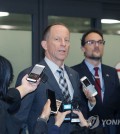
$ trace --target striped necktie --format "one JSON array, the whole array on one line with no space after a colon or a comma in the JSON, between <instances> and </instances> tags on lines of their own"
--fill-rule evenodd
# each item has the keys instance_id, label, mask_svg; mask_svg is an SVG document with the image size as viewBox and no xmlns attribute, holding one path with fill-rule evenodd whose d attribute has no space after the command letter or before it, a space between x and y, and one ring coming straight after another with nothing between
<instances>
[{"instance_id":1,"label":"striped necktie","mask_svg":"<svg viewBox=\"0 0 120 134\"><path fill-rule=\"evenodd\" d=\"M98 94L102 100L101 91L100 78L98 73L99 67L96 67L94 68L95 72L95 87L98 93Z\"/></svg>"},{"instance_id":2,"label":"striped necktie","mask_svg":"<svg viewBox=\"0 0 120 134\"><path fill-rule=\"evenodd\" d=\"M64 76L64 72L63 68L58 68L60 69L56 71L59 73L59 84L61 91L62 89L63 98L64 96L64 101L68 103L69 101L70 103L71 99L68 89L68 85L66 80Z\"/></svg>"}]
</instances>

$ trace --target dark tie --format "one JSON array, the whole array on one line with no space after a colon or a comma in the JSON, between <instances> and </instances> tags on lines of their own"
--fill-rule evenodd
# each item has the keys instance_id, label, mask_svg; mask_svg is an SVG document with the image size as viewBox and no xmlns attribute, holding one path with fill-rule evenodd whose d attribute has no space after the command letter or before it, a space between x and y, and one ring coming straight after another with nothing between
<instances>
[{"instance_id":1,"label":"dark tie","mask_svg":"<svg viewBox=\"0 0 120 134\"><path fill-rule=\"evenodd\" d=\"M95 87L98 93L98 94L102 100L101 96L102 98L101 94L101 91L100 80L98 72L99 68L100 67L96 67L94 68L95 72Z\"/></svg>"},{"instance_id":2,"label":"dark tie","mask_svg":"<svg viewBox=\"0 0 120 134\"><path fill-rule=\"evenodd\" d=\"M71 100L71 98L68 90L68 86L66 80L64 76L64 72L63 68L58 68L60 69L56 71L58 72L60 77L59 78L59 84L60 88L62 91L62 92L64 99L65 102L70 102Z\"/></svg>"}]
</instances>

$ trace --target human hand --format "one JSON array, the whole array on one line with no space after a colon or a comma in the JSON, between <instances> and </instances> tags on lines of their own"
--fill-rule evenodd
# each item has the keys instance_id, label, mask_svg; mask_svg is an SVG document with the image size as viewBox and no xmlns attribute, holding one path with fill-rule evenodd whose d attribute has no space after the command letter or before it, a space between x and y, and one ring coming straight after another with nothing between
<instances>
[{"instance_id":1,"label":"human hand","mask_svg":"<svg viewBox=\"0 0 120 134\"><path fill-rule=\"evenodd\" d=\"M81 112L82 111L73 110L73 113L77 114L79 118L80 122L80 126L83 127L84 126L88 127L88 124L86 120Z\"/></svg>"},{"instance_id":2,"label":"human hand","mask_svg":"<svg viewBox=\"0 0 120 134\"><path fill-rule=\"evenodd\" d=\"M22 79L22 84L19 86L15 88L18 89L20 93L21 97L21 98L25 96L25 95L34 91L35 91L35 90L39 84L40 83L40 79L35 83L27 81L28 74L26 74Z\"/></svg>"},{"instance_id":3,"label":"human hand","mask_svg":"<svg viewBox=\"0 0 120 134\"><path fill-rule=\"evenodd\" d=\"M63 122L66 115L70 113L71 113L71 111L59 112L59 110L55 116L55 126L56 124L59 128Z\"/></svg>"},{"instance_id":4,"label":"human hand","mask_svg":"<svg viewBox=\"0 0 120 134\"><path fill-rule=\"evenodd\" d=\"M84 88L83 87L83 91L90 104L93 106L96 105L96 99L93 95L92 97L89 91L90 90L87 90Z\"/></svg>"},{"instance_id":5,"label":"human hand","mask_svg":"<svg viewBox=\"0 0 120 134\"><path fill-rule=\"evenodd\" d=\"M50 105L51 103L49 98L44 106L43 110L42 111L42 115L41 113L40 118L42 118L46 120L47 121L48 121L51 111Z\"/></svg>"}]
</instances>

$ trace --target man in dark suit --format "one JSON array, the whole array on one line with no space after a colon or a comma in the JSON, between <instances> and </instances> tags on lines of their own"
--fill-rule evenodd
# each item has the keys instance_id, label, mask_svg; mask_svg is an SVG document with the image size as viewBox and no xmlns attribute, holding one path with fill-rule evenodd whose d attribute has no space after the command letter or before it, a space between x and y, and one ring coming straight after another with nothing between
<instances>
[{"instance_id":1,"label":"man in dark suit","mask_svg":"<svg viewBox=\"0 0 120 134\"><path fill-rule=\"evenodd\" d=\"M95 84L95 73L94 68L97 67L98 67L98 74L100 82L100 83L101 84L97 83L99 86L101 95L98 94L96 97L96 105L91 108L92 109L90 112L91 115L98 115L101 120L101 121L105 119L115 119L118 110L120 99L119 101L119 97L117 97L117 93L120 93L119 82L117 71L113 68L109 66L105 65L101 63L104 49L105 42L103 36L101 32L95 29L93 29L88 31L82 36L81 43L81 47L84 54L85 58L81 63L72 67L75 70L79 73L80 78L84 77L82 76L87 76L87 77L94 86ZM117 133L112 130L111 132L111 128L113 127L108 127L108 129L105 129L106 133L109 134L115 134ZM86 97L88 100L86 99L87 102L90 98L91 100L90 95L88 91L85 91ZM118 102L118 104L115 103Z\"/></svg>"},{"instance_id":2,"label":"man in dark suit","mask_svg":"<svg viewBox=\"0 0 120 134\"><path fill-rule=\"evenodd\" d=\"M30 134L32 134L34 129L35 123L42 110L47 99L46 94L46 90L49 89L55 91L56 99L60 100L64 103L65 100L66 102L66 99L64 95L66 91L63 94L59 84L59 78L60 78L59 74L57 70L61 67L64 72L64 76L66 80L68 86L67 90L69 97L67 96L67 100L69 98L70 102L73 100L77 100L82 104L81 94L79 88L80 88L79 75L77 72L70 68L65 65L64 66L64 61L68 54L70 43L70 33L68 29L65 25L61 24L53 24L55 25L51 25L46 28L43 34L43 39L41 43L42 46L45 51L45 57L39 64L43 65L45 66L44 75L43 80L44 78L44 82L41 82L36 91L26 96L22 101L21 107L19 111L15 116L22 120L26 125L27 123ZM64 122L60 128L61 129L61 133L68 134L73 130L76 125L75 123L71 124L69 121L68 123ZM30 72L31 68L31 67L19 73L19 75L17 81L17 86L21 83L21 79L23 75ZM49 119L48 126L48 130L54 123L54 115L51 115Z\"/></svg>"}]
</instances>

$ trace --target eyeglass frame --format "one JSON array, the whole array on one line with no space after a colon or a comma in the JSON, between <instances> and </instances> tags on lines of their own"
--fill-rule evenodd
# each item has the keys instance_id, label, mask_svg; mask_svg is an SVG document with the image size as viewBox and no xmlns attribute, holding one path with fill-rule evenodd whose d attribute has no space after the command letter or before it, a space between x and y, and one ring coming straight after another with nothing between
<instances>
[{"instance_id":1,"label":"eyeglass frame","mask_svg":"<svg viewBox=\"0 0 120 134\"><path fill-rule=\"evenodd\" d=\"M105 41L103 40L97 40L99 41L92 40L88 40L87 42L86 40L84 44L92 45L96 45L96 43L99 45L105 45Z\"/></svg>"}]
</instances>

